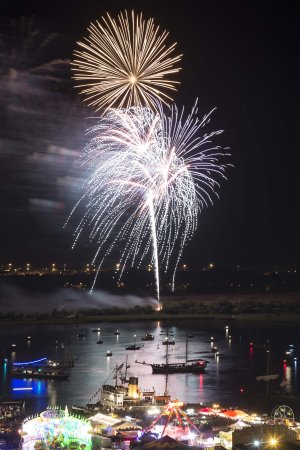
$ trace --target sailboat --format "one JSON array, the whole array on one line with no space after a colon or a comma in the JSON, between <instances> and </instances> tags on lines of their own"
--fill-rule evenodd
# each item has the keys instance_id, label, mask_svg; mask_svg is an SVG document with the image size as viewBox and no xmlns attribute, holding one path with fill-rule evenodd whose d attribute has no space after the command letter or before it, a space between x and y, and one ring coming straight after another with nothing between
<instances>
[{"instance_id":1,"label":"sailboat","mask_svg":"<svg viewBox=\"0 0 300 450\"><path fill-rule=\"evenodd\" d=\"M70 343L68 338L68 342L65 351L64 359L54 360L48 360L47 365L49 367L69 368L73 368L75 365L75 361L72 357L70 351Z\"/></svg>"},{"instance_id":2,"label":"sailboat","mask_svg":"<svg viewBox=\"0 0 300 450\"><path fill-rule=\"evenodd\" d=\"M184 373L203 373L207 365L208 361L200 359L188 360L188 337L186 334L185 362L179 362L169 363L169 347L170 346L166 345L166 353L165 358L166 362L161 364L141 362L137 361L135 362L139 364L151 366L153 374L161 374ZM169 335L167 330L167 339Z\"/></svg>"}]
</instances>

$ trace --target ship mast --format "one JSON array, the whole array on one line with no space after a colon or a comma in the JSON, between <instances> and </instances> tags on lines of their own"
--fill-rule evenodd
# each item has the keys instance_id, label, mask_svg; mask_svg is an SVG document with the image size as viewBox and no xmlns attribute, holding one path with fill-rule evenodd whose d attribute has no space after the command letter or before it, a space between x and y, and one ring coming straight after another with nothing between
<instances>
[{"instance_id":1,"label":"ship mast","mask_svg":"<svg viewBox=\"0 0 300 450\"><path fill-rule=\"evenodd\" d=\"M165 358L166 362L166 367L168 367L169 363L169 344L168 346L169 340L169 335L172 335L173 337L173 333L171 331L169 334L169 329L167 328L168 329L164 332L163 330L161 333L163 335L165 335L166 346L165 344L166 350ZM165 377L165 386L164 395L168 395L168 372L167 370Z\"/></svg>"},{"instance_id":2,"label":"ship mast","mask_svg":"<svg viewBox=\"0 0 300 450\"><path fill-rule=\"evenodd\" d=\"M168 373L167 371L165 378L165 390L164 395L168 395ZM166 356L165 354L166 361L166 365L168 368L169 362L169 345L166 345ZM168 336L168 331L167 333L167 338Z\"/></svg>"},{"instance_id":3,"label":"ship mast","mask_svg":"<svg viewBox=\"0 0 300 450\"><path fill-rule=\"evenodd\" d=\"M168 394L168 371L165 376L165 386L164 395L167 396Z\"/></svg>"},{"instance_id":4,"label":"ship mast","mask_svg":"<svg viewBox=\"0 0 300 450\"><path fill-rule=\"evenodd\" d=\"M115 372L115 387L119 386L118 385L118 369L119 369L117 364L116 363Z\"/></svg>"},{"instance_id":5,"label":"ship mast","mask_svg":"<svg viewBox=\"0 0 300 450\"><path fill-rule=\"evenodd\" d=\"M125 377L125 383L127 379L128 360L128 355L126 355L125 370L124 379Z\"/></svg>"},{"instance_id":6,"label":"ship mast","mask_svg":"<svg viewBox=\"0 0 300 450\"><path fill-rule=\"evenodd\" d=\"M185 353L185 363L187 366L188 358L188 335L186 331L186 338Z\"/></svg>"}]
</instances>

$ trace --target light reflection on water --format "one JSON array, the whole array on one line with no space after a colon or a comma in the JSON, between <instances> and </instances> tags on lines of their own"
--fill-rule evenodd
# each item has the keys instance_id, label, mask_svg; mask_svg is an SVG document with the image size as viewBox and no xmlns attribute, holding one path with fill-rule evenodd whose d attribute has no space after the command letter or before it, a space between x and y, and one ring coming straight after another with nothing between
<instances>
[{"instance_id":1,"label":"light reflection on water","mask_svg":"<svg viewBox=\"0 0 300 450\"><path fill-rule=\"evenodd\" d=\"M85 404L90 400L95 400L94 395L104 382L114 382L110 376L115 366L125 362L126 354L129 362L128 376L133 375L138 377L140 387L147 389L155 388L157 393L163 394L165 389L165 375L152 375L150 366L135 364L136 360L148 362L164 362L166 347L161 344L165 336L160 334L162 330L166 330L166 324L161 322L134 322L130 323L105 323L74 325L39 325L2 327L0 331L1 347L0 351L1 361L5 357L10 360L21 361L40 358L46 356L50 358L63 358L66 350L54 345L56 341L65 345L70 341L70 350L76 359L75 368L69 370L70 376L69 381L11 379L8 367L1 362L1 393L5 399L25 399L29 410L40 410L48 405ZM191 337L188 343L188 359L201 357L210 361L205 374L173 374L168 376L168 389L172 397L185 401L209 404L216 402L226 406L243 405L253 403L258 406L264 402L253 398L253 393L262 395L265 391L264 382L257 382L255 376L264 374L266 370L266 353L264 349L255 346L251 347L250 342L261 344L270 338L271 345L271 373L276 373L280 375L271 390L276 392L285 377L286 391L297 394L299 386L297 362L293 360L283 363L285 352L292 341L296 345L297 324L280 325L282 331L278 333L279 323L246 323L230 322L228 330L224 321L193 321L174 324L169 324L169 331L173 331L176 344L169 347L170 361L185 361L185 337L187 332ZM140 351L126 351L125 347L134 343L134 335L142 346ZM152 333L155 337L154 342L141 341L141 337L146 333ZM13 391L14 387L31 387L29 391ZM210 351L212 346L216 347L222 356L217 356ZM75 336L84 329L86 331L85 338ZM15 352L11 352L11 342L16 344ZM100 333L90 331L97 327L102 328ZM113 352L112 357L105 357L108 350ZM104 341L103 346L95 343L100 339ZM31 342L27 342L27 335L31 335ZM120 335L113 335L118 328ZM294 356L299 351L296 346ZM275 403L283 403L275 399Z\"/></svg>"}]
</instances>

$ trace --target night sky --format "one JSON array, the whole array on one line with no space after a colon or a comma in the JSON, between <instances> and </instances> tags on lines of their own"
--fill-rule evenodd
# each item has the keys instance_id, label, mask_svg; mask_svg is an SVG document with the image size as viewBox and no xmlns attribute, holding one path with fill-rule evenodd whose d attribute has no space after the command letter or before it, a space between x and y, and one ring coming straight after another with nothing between
<instances>
[{"instance_id":1,"label":"night sky","mask_svg":"<svg viewBox=\"0 0 300 450\"><path fill-rule=\"evenodd\" d=\"M299 241L300 223L298 211L299 205L299 53L299 11L290 4L281 2L215 1L190 0L180 1L142 1L62 0L17 2L2 0L0 8L1 39L0 48L0 133L0 167L1 187L0 210L0 263L11 262L40 264L49 262L81 264L88 262L93 253L93 247L81 242L77 250L72 252L72 229L62 230L65 220L78 196L83 174L78 158L85 141L84 133L93 109L83 109L73 87L68 64L63 62L57 64L50 77L47 69L36 72L26 69L26 60L16 76L9 59L15 48L10 19L15 19L20 25L21 17L34 18L35 27L41 31L33 47L37 49L48 34L57 33L55 37L35 54L33 50L29 52L33 60L27 63L29 68L56 59L71 59L76 40L82 39L90 22L101 17L107 11L114 15L125 8L143 12L145 18L154 17L155 21L170 32L170 42L177 41L179 51L183 53L182 70L178 76L181 85L175 97L177 104L191 107L198 97L200 115L216 106L217 110L213 117L213 127L226 130L217 142L231 148L233 168L227 171L228 181L222 184L219 200L201 214L197 234L184 253L183 262L201 267L212 261L218 266L228 268L238 266L249 268L299 267Z\"/></svg>"}]
</instances>

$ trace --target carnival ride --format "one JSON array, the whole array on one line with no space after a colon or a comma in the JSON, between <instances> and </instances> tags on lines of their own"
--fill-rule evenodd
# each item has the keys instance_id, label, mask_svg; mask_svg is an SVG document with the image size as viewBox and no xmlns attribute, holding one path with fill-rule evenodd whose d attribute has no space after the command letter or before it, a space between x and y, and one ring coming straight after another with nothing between
<instances>
[{"instance_id":1,"label":"carnival ride","mask_svg":"<svg viewBox=\"0 0 300 450\"><path fill-rule=\"evenodd\" d=\"M90 425L86 420L69 414L67 407L64 410L52 407L33 418L29 418L24 421L22 427L21 434L23 441L22 450L44 449L78 449L91 450L92 448Z\"/></svg>"},{"instance_id":2,"label":"carnival ride","mask_svg":"<svg viewBox=\"0 0 300 450\"><path fill-rule=\"evenodd\" d=\"M188 436L191 432L191 427L198 435L200 432L196 425L194 424L186 412L181 409L183 402L176 400L175 401L169 402L162 412L152 422L145 430L145 434L146 433L154 429L160 420L164 422L162 430L159 437L160 438L164 436L166 432L168 426L171 425L172 421L175 422L182 432L184 429L184 433ZM167 417L165 420L165 415Z\"/></svg>"}]
</instances>

